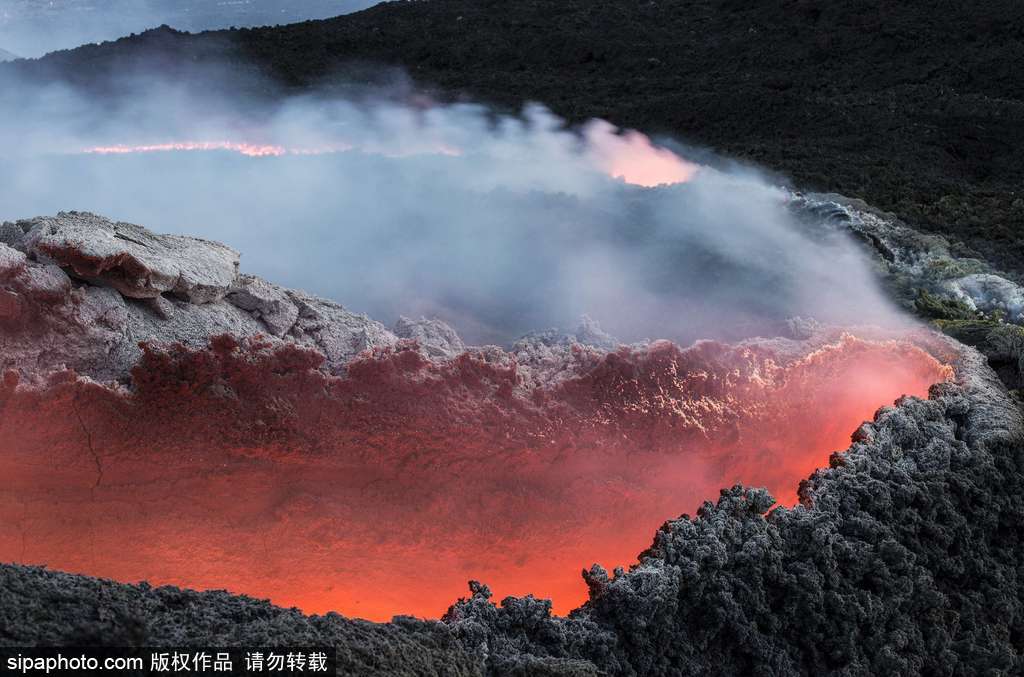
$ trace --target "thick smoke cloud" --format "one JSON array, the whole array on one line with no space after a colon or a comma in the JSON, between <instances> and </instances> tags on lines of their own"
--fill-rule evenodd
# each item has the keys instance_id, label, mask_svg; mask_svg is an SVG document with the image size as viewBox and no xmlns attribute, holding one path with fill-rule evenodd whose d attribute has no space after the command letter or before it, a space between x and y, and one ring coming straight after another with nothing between
<instances>
[{"instance_id":1,"label":"thick smoke cloud","mask_svg":"<svg viewBox=\"0 0 1024 677\"><path fill-rule=\"evenodd\" d=\"M376 4L376 0L243 0L232 2L211 2L207 0L6 0L0 7L0 47L22 57L33 58L55 50L68 49L87 43L101 42L166 24L181 30L198 31L225 28L283 24L312 19L322 19L361 10Z\"/></svg>"},{"instance_id":2,"label":"thick smoke cloud","mask_svg":"<svg viewBox=\"0 0 1024 677\"><path fill-rule=\"evenodd\" d=\"M389 324L400 315L434 315L454 325L469 341L507 344L525 332L556 326L572 330L585 313L622 340L728 338L778 333L784 319L800 315L838 324L900 322L873 282L869 268L852 242L793 217L784 192L749 169L689 165L637 134L621 135L606 122L571 131L543 108L529 106L520 117L502 117L476 105L430 105L411 96L380 92L349 100L292 97L272 104L217 95L218 78L210 73L210 85L187 89L139 74L118 84L100 101L57 85L33 86L8 80L0 103L0 143L8 155L0 171L0 218L11 219L71 209L92 211L166 232L193 234L225 242L243 252L243 270L335 299ZM638 183L689 180L652 189L629 185L620 176ZM173 143L210 150L160 151ZM149 152L121 152L145 146Z\"/></svg>"}]
</instances>

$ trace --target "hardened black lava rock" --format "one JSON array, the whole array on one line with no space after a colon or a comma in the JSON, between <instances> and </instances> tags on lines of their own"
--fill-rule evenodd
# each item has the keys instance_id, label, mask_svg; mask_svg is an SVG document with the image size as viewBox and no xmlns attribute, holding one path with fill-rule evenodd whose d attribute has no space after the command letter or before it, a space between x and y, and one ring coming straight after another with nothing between
<instances>
[{"instance_id":1,"label":"hardened black lava rock","mask_svg":"<svg viewBox=\"0 0 1024 677\"><path fill-rule=\"evenodd\" d=\"M197 592L168 587L134 586L50 571L40 568L8 565L0 567L0 645L14 647L45 646L90 646L113 647L150 646L207 648L220 647L337 647L338 674L355 675L480 675L479 661L470 655L443 623L398 618L388 625L346 619L336 614L308 618L295 609L285 610L265 602L220 592Z\"/></svg>"},{"instance_id":2,"label":"hardened black lava rock","mask_svg":"<svg viewBox=\"0 0 1024 677\"><path fill-rule=\"evenodd\" d=\"M440 622L398 618L385 625L334 616L312 617L243 597L123 584L11 565L0 567L0 645L288 646L328 644L338 647L340 675L1014 675L1024 671L1024 453L1020 413L980 354L964 348L957 366L958 382L934 386L929 401L906 397L854 432L854 443L801 486L799 507L770 509L774 501L763 489L733 487L691 516L666 522L632 570L609 574L596 564L584 573L591 601L565 619L552 616L549 601L510 597L495 605L486 584L471 582L471 596L455 603Z\"/></svg>"},{"instance_id":3,"label":"hardened black lava rock","mask_svg":"<svg viewBox=\"0 0 1024 677\"><path fill-rule=\"evenodd\" d=\"M569 619L553 621L539 611L535 601L509 600L496 610L482 589L453 607L446 618L468 647L498 675L513 665L527 673L536 656L586 658L598 669L611 674L650 675L889 675L1020 674L1024 667L1024 503L1024 459L1019 414L982 358L971 350L960 364L961 383L934 386L929 401L905 398L854 433L854 444L801 487L801 506L767 512L774 501L763 489L726 489L716 504L706 503L696 516L666 522L635 568L611 577L598 566L583 574L591 588L591 601Z\"/></svg>"}]
</instances>

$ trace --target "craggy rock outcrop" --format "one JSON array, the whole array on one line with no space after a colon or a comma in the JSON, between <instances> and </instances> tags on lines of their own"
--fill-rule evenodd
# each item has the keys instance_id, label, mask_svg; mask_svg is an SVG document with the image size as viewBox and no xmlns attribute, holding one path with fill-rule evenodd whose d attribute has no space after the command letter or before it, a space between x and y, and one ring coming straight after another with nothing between
<instances>
[{"instance_id":1,"label":"craggy rock outcrop","mask_svg":"<svg viewBox=\"0 0 1024 677\"><path fill-rule=\"evenodd\" d=\"M4 343L0 370L14 369L26 377L64 366L102 381L125 381L141 355L140 342L181 344L201 348L217 333L245 337L261 334L273 342L286 341L316 348L327 357L326 370L340 373L351 358L369 348L394 345L398 339L381 324L330 301L238 273L239 254L220 244L189 237L156 235L142 227L79 212L66 212L53 216L0 224L0 322Z\"/></svg>"},{"instance_id":2,"label":"craggy rock outcrop","mask_svg":"<svg viewBox=\"0 0 1024 677\"><path fill-rule=\"evenodd\" d=\"M249 312L257 319L262 321L271 335L278 337L284 336L295 326L299 316L299 309L284 290L257 277L243 274L229 294L229 302L237 307Z\"/></svg>"},{"instance_id":3,"label":"craggy rock outcrop","mask_svg":"<svg viewBox=\"0 0 1024 677\"><path fill-rule=\"evenodd\" d=\"M793 194L790 204L796 215L810 216L815 228L824 223L861 241L873 256L876 270L894 299L909 311L931 321L936 328L983 353L1002 380L1009 388L1017 390L1024 387L1024 289L1012 275L999 271L942 236L922 233L910 227L892 215L874 209L862 202L837 195Z\"/></svg>"},{"instance_id":4,"label":"craggy rock outcrop","mask_svg":"<svg viewBox=\"0 0 1024 677\"><path fill-rule=\"evenodd\" d=\"M114 222L92 214L71 212L17 224L26 232L21 245L28 254L38 261L54 263L74 276L104 286L111 286L127 298L156 298L163 294L171 294L195 304L207 303L223 298L238 276L239 254L223 244L190 237L154 234L137 225Z\"/></svg>"},{"instance_id":5,"label":"craggy rock outcrop","mask_svg":"<svg viewBox=\"0 0 1024 677\"><path fill-rule=\"evenodd\" d=\"M1024 323L1024 288L980 259L971 257L942 236L922 233L908 226L891 214L880 212L861 202L837 195L793 194L790 204L797 215L809 215L815 225L826 223L848 232L866 244L875 257L877 269L898 301L909 309L929 314L920 301L922 292L959 306L963 310L980 315L998 313L1003 320L1013 323Z\"/></svg>"},{"instance_id":6,"label":"craggy rock outcrop","mask_svg":"<svg viewBox=\"0 0 1024 677\"><path fill-rule=\"evenodd\" d=\"M422 318L415 320L401 316L394 327L394 333L400 338L414 341L428 356L439 358L452 358L465 351L466 347L462 340L452 328L441 320Z\"/></svg>"}]
</instances>

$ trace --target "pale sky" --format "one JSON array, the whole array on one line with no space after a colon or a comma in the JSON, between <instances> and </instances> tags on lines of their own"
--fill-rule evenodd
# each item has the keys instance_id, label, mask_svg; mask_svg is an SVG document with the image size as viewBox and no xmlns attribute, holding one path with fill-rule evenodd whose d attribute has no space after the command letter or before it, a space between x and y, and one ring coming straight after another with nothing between
<instances>
[{"instance_id":1,"label":"pale sky","mask_svg":"<svg viewBox=\"0 0 1024 677\"><path fill-rule=\"evenodd\" d=\"M267 25L326 18L360 10L376 4L378 0L0 0L0 48L21 57L37 57L54 50L72 48L85 43L109 40L165 24L182 30L195 31L219 28Z\"/></svg>"}]
</instances>

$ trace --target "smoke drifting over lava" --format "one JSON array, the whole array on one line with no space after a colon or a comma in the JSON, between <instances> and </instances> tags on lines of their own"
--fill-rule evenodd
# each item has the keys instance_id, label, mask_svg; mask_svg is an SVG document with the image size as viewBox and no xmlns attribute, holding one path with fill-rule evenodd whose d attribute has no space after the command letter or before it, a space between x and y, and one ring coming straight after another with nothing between
<instances>
[{"instance_id":1,"label":"smoke drifting over lava","mask_svg":"<svg viewBox=\"0 0 1024 677\"><path fill-rule=\"evenodd\" d=\"M44 374L16 364L0 390L0 468L11 480L1 495L0 557L88 573L268 595L276 602L381 619L400 612L437 616L471 578L484 579L501 594L551 595L562 613L586 598L578 570L595 562L628 566L659 524L737 482L768 486L787 504L796 501L796 486L879 407L950 376L940 360L898 334L909 323L884 300L855 244L792 213L787 194L749 170L698 166L636 132L622 133L602 121L574 131L538 106L513 119L470 105L412 105L393 96L242 103L155 80L130 81L101 103L64 88L16 84L18 97L0 97L0 138L13 159L0 169L0 202L11 217L78 208L176 233L223 241L243 251L245 271L326 296L388 323L403 315L434 315L450 323L471 343L503 345L432 358L380 328L361 355L337 370L322 369L322 354L290 343L205 335L211 345L150 345L129 378L105 385L57 367ZM51 316L75 322L101 307L108 330L126 344L136 342L132 322L169 322L167 313L103 288L102 277L145 271L128 257L98 258L75 270L73 244L4 258L4 289L13 309L3 328L24 345L53 342ZM841 326L884 325L890 333L856 336L818 328L795 339L727 344L693 340L779 336L795 315ZM575 326L584 313L631 346L589 347L549 334L512 343L530 330ZM314 333L321 318L295 301L294 314ZM13 248L29 249L21 225L8 223ZM212 313L240 313L224 289ZM285 325L277 336L306 336Z\"/></svg>"},{"instance_id":2,"label":"smoke drifting over lava","mask_svg":"<svg viewBox=\"0 0 1024 677\"><path fill-rule=\"evenodd\" d=\"M520 118L495 116L477 105L414 106L375 94L352 101L291 98L282 103L236 102L142 77L109 88L116 93L100 104L62 88L13 84L19 95L5 98L0 140L13 158L0 169L0 200L10 217L50 213L72 207L138 223L163 232L200 234L243 250L246 269L280 283L332 297L388 323L402 314L436 316L454 325L470 342L507 344L523 333L552 326L573 327L585 313L621 340L723 338L778 333L778 322L795 315L841 324L900 321L877 290L867 266L851 243L807 232L788 212L785 193L768 185L753 172L699 168L633 131L620 136L608 123L595 122L576 134L541 107L528 107Z\"/></svg>"}]
</instances>

